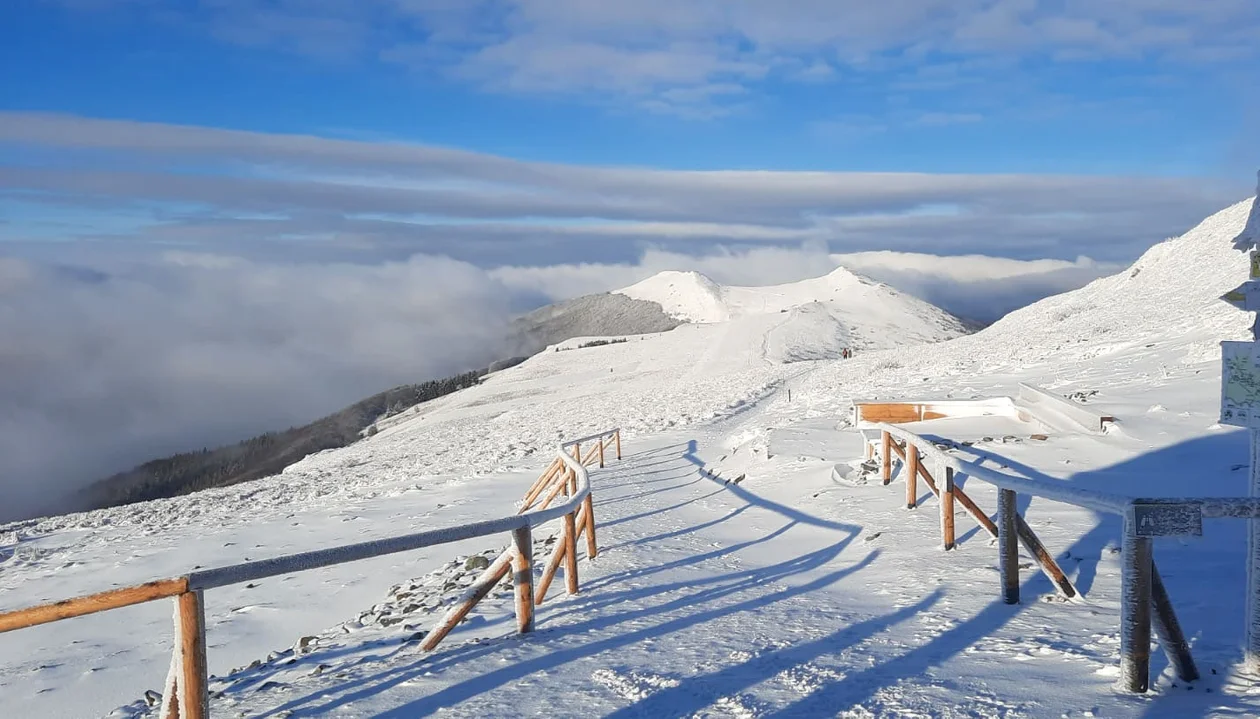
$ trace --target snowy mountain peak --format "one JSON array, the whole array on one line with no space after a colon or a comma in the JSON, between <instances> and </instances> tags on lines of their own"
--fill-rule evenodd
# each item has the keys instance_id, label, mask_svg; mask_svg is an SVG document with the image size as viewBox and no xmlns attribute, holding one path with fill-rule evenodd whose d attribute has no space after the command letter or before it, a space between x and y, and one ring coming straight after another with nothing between
<instances>
[{"instance_id":1,"label":"snowy mountain peak","mask_svg":"<svg viewBox=\"0 0 1260 719\"><path fill-rule=\"evenodd\" d=\"M660 303L666 313L689 322L721 322L732 318L722 299L722 286L703 274L693 271L670 271L661 272L633 285L615 292L638 300Z\"/></svg>"},{"instance_id":2,"label":"snowy mountain peak","mask_svg":"<svg viewBox=\"0 0 1260 719\"><path fill-rule=\"evenodd\" d=\"M871 348L939 341L965 334L966 328L957 318L930 304L898 292L841 267L822 276L785 284L755 287L724 286L697 272L662 272L616 292L634 299L659 304L667 315L693 323L717 323L784 313L815 303L835 320L845 339L855 347ZM828 330L827 337L836 335Z\"/></svg>"}]
</instances>

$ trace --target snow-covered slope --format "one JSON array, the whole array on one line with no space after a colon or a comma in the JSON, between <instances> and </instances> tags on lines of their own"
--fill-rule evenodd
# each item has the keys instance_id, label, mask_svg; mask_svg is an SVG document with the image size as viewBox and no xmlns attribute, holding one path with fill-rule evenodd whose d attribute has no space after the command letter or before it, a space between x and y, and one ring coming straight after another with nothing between
<instances>
[{"instance_id":1,"label":"snow-covered slope","mask_svg":"<svg viewBox=\"0 0 1260 719\"><path fill-rule=\"evenodd\" d=\"M723 286L696 272L665 271L616 292L635 299L659 304L667 314L689 322L704 323L724 322L746 317L786 312L809 305L819 305L843 327L854 347L879 348L945 340L965 334L967 330L957 318L930 304L842 268L838 268L826 275L788 284L758 287Z\"/></svg>"},{"instance_id":2,"label":"snow-covered slope","mask_svg":"<svg viewBox=\"0 0 1260 719\"><path fill-rule=\"evenodd\" d=\"M432 621L431 604L450 600L435 588L422 602L397 600L412 587L459 586L451 558L501 547L507 539L472 542L216 590L206 596L215 716L380 716L629 715L1066 716L1260 716L1260 698L1233 674L1242 622L1243 524L1214 522L1196 542L1158 542L1155 555L1206 679L1175 691L1166 672L1146 699L1117 696L1114 691L1119 563L1112 520L1038 499L1020 507L1086 597L1081 603L1048 602L1049 583L1027 571L1022 605L998 603L995 550L960 515L960 549L940 553L936 506L906 511L902 487L840 486L830 480L835 460L769 450L773 433L790 430L795 448L843 423L854 397L999 395L1028 380L1062 393L1081 392L1120 423L1106 436L976 444L1012 471L1035 472L1078 484L1150 494L1245 494L1246 435L1216 424L1219 370L1216 342L1245 337L1248 317L1215 298L1246 277L1245 257L1228 247L1247 215L1240 204L1146 253L1131 270L1025 309L979 333L940 343L860 353L848 361L803 362L852 339L852 324L815 289L775 306L770 287L714 294L733 320L688 326L595 348L570 339L473 387L393 417L365 442L309 457L275 478L178 498L0 527L0 609L213 566L504 514L548 459L557 439L623 426L627 462L592 475L602 555L581 565L582 593L568 598L553 588L533 636L512 640L511 594L494 595L431 656L406 641ZM0 635L0 716L95 717L123 704L116 717L155 716L137 697L160 684L169 662L170 608L161 603ZM698 470L739 456L742 482L726 484ZM992 510L995 498L968 483L973 499Z\"/></svg>"}]
</instances>

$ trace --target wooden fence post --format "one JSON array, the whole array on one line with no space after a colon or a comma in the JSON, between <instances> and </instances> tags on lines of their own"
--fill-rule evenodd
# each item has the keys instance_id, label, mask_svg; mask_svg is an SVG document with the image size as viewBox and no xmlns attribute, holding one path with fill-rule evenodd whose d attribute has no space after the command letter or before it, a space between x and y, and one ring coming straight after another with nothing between
<instances>
[{"instance_id":1,"label":"wooden fence post","mask_svg":"<svg viewBox=\"0 0 1260 719\"><path fill-rule=\"evenodd\" d=\"M568 594L575 594L579 591L576 549L576 519L574 511L564 515L565 568L566 582L566 590Z\"/></svg>"},{"instance_id":2,"label":"wooden fence post","mask_svg":"<svg viewBox=\"0 0 1260 719\"><path fill-rule=\"evenodd\" d=\"M512 532L516 551L514 566L514 582L518 633L528 633L534 630L533 595L533 549L531 526L527 525Z\"/></svg>"},{"instance_id":3,"label":"wooden fence post","mask_svg":"<svg viewBox=\"0 0 1260 719\"><path fill-rule=\"evenodd\" d=\"M891 451L891 436L889 432L883 430L882 434L881 447L882 481L884 485L888 485L891 481L891 464L892 460Z\"/></svg>"},{"instance_id":4,"label":"wooden fence post","mask_svg":"<svg viewBox=\"0 0 1260 719\"><path fill-rule=\"evenodd\" d=\"M595 534L595 520L593 514L593 499L589 491L584 500L585 518L585 527L587 543L587 549L588 559L592 559L596 557L598 553Z\"/></svg>"},{"instance_id":5,"label":"wooden fence post","mask_svg":"<svg viewBox=\"0 0 1260 719\"><path fill-rule=\"evenodd\" d=\"M204 607L203 593L199 590L182 593L176 598L180 620L180 633L179 637L181 662L182 694L180 698L180 719L209 719Z\"/></svg>"},{"instance_id":6,"label":"wooden fence post","mask_svg":"<svg viewBox=\"0 0 1260 719\"><path fill-rule=\"evenodd\" d=\"M617 429L615 433L615 439L616 457L619 461L622 459L621 438L620 433L620 429Z\"/></svg>"},{"instance_id":7,"label":"wooden fence post","mask_svg":"<svg viewBox=\"0 0 1260 719\"><path fill-rule=\"evenodd\" d=\"M577 490L577 484L576 469L571 471L569 479L569 492L570 496L576 494ZM573 455L576 460L577 464L582 465L582 458L580 448L580 443L575 443L573 450Z\"/></svg>"},{"instance_id":8,"label":"wooden fence post","mask_svg":"<svg viewBox=\"0 0 1260 719\"><path fill-rule=\"evenodd\" d=\"M1013 490L999 489L998 516L998 534L1002 591L1003 601L1008 604L1019 604L1020 594L1018 564L1017 499L1016 494Z\"/></svg>"},{"instance_id":9,"label":"wooden fence post","mask_svg":"<svg viewBox=\"0 0 1260 719\"><path fill-rule=\"evenodd\" d=\"M604 452L605 448L605 438L601 437L598 444L599 452L598 454L599 458L599 468L605 468L605 456Z\"/></svg>"},{"instance_id":10,"label":"wooden fence post","mask_svg":"<svg viewBox=\"0 0 1260 719\"><path fill-rule=\"evenodd\" d=\"M914 509L917 504L917 482L919 471L920 457L918 449L907 440L905 450L907 459L906 496L906 503L907 509Z\"/></svg>"},{"instance_id":11,"label":"wooden fence post","mask_svg":"<svg viewBox=\"0 0 1260 719\"><path fill-rule=\"evenodd\" d=\"M1151 631L1152 586L1152 540L1148 537L1137 537L1135 523L1130 509L1130 516L1126 517L1122 549L1121 650L1120 684L1123 689L1131 692L1142 693L1148 690Z\"/></svg>"},{"instance_id":12,"label":"wooden fence post","mask_svg":"<svg viewBox=\"0 0 1260 719\"><path fill-rule=\"evenodd\" d=\"M955 537L954 481L954 468L945 466L940 495L940 512L943 547L946 551L953 550L956 544Z\"/></svg>"}]
</instances>

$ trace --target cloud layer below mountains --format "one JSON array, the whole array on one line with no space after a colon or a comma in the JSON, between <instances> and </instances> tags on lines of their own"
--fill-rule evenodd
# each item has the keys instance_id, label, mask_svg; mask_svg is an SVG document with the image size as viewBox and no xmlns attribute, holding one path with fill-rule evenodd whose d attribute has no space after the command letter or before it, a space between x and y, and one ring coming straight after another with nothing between
<instances>
[{"instance_id":1,"label":"cloud layer below mountains","mask_svg":"<svg viewBox=\"0 0 1260 719\"><path fill-rule=\"evenodd\" d=\"M819 245L797 247L724 250L697 256L652 249L632 263L483 268L445 257L423 256L375 265L265 262L222 255L170 252L155 258L100 267L0 259L0 406L0 488L7 498L1 519L57 509L64 493L153 457L244 439L256 433L300 424L390 386L433 378L482 365L501 356L509 319L516 313L552 300L618 288L665 269L695 269L727 284L772 284L824 274L840 263L966 314L1027 301L1038 295L1077 286L1103 269L1086 263L1023 262L980 257L947 259L895 253L832 255Z\"/></svg>"},{"instance_id":2,"label":"cloud layer below mountains","mask_svg":"<svg viewBox=\"0 0 1260 719\"><path fill-rule=\"evenodd\" d=\"M623 287L664 269L696 269L725 284L773 284L817 276L843 264L968 317L985 320L1050 293L1078 286L1249 192L1186 178L659 169L532 162L442 147L19 112L0 112L0 408L0 484L9 514L38 510L61 492L156 456L225 442L307 421L395 384L429 379L496 360L511 316L552 300Z\"/></svg>"}]
</instances>

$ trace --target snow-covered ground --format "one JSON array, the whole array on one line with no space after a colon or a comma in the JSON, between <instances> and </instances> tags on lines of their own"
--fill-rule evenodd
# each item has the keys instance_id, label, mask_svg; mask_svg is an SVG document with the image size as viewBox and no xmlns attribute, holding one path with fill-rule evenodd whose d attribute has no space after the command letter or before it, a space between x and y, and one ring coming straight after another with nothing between
<instances>
[{"instance_id":1,"label":"snow-covered ground","mask_svg":"<svg viewBox=\"0 0 1260 719\"><path fill-rule=\"evenodd\" d=\"M1154 691L1140 698L1114 692L1118 629L1118 527L1113 519L1056 503L1020 498L1028 520L1085 596L1081 601L1058 602L1047 579L1028 569L1019 606L999 602L996 548L960 513L958 550L941 552L934 499L908 512L901 485L886 488L855 474L833 482L832 468L861 450L844 426L851 399L1012 395L1021 380L1082 397L1119 421L1106 436L981 441L971 450L997 468L1140 495L1245 495L1246 433L1217 425L1219 340L1245 338L1249 318L1215 299L1246 277L1246 258L1228 246L1247 218L1245 203L1210 218L1185 237L1157 246L1126 272L1019 311L980 333L937 344L859 353L854 360L827 360L827 322L806 303L581 350L577 339L488 378L485 383L392 418L370 440L307 458L275 478L180 498L0 527L0 609L216 565L508 513L559 439L622 426L627 460L592 474L602 554L580 565L583 592L571 598L554 586L533 636L514 636L510 597L499 591L433 653L421 654L411 639L466 577L451 559L505 546L504 536L208 592L212 711L225 716L494 716L542 713L561 716L1047 716L1260 716L1260 686L1235 675L1243 623L1243 522L1209 521L1202 539L1156 541L1156 559L1206 677L1189 688L1173 680L1156 651ZM144 714L144 690L159 689L169 661L170 607L164 602L0 635L0 709L5 716L67 717ZM980 484L967 490L987 510L996 507L993 495Z\"/></svg>"}]
</instances>

